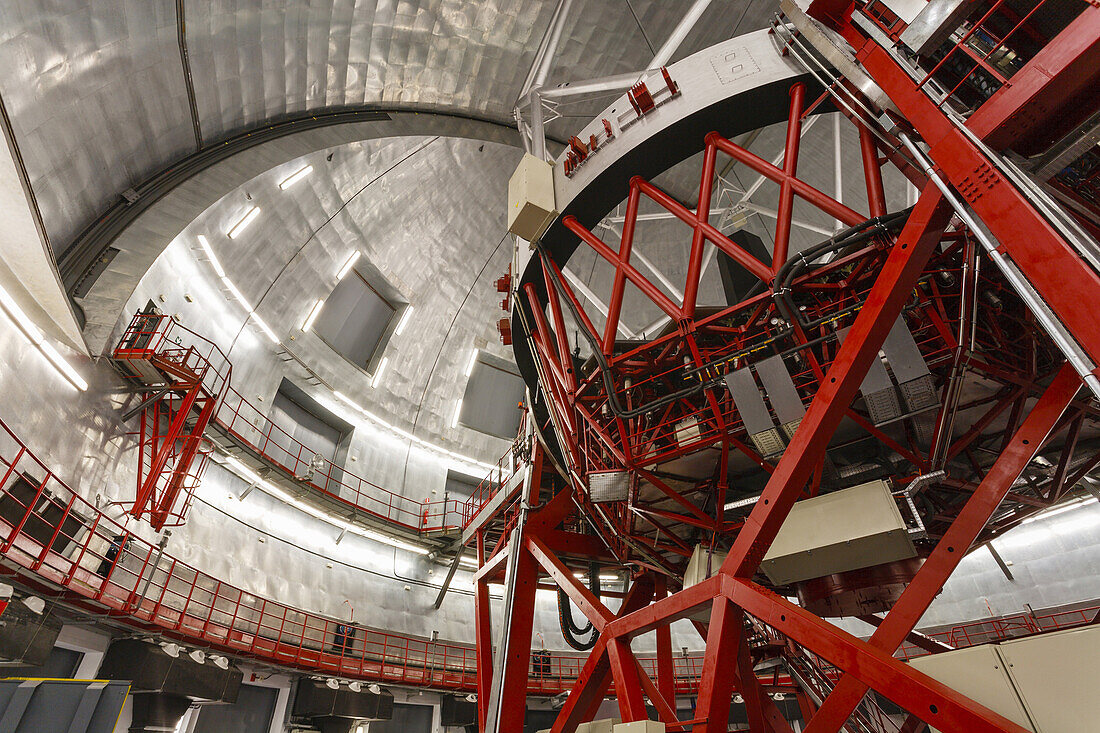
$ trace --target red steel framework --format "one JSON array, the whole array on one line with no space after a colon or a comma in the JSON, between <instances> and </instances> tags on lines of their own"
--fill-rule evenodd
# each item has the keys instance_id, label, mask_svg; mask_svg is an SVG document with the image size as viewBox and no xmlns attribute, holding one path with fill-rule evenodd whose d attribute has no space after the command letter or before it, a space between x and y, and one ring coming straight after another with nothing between
<instances>
[{"instance_id":1,"label":"red steel framework","mask_svg":"<svg viewBox=\"0 0 1100 733\"><path fill-rule=\"evenodd\" d=\"M726 731L732 692L743 696L751 731L774 733L792 730L752 669L762 653L783 660L789 673L802 676L799 699L807 731L898 730L1023 731L1018 725L902 663L895 655L904 642L932 652L944 648L912 631L968 550L1062 499L1100 460L1092 439L1098 408L1082 379L1095 384L1100 360L1100 277L1082 246L1003 167L997 151L1041 148L1043 136L1094 113L1100 37L1100 8L1090 4L1058 34L1026 54L1012 44L1034 26L1017 16L1006 33L993 28L1011 9L999 2L968 26L922 79L865 28L870 21L895 38L905 26L873 3L815 0L809 12L850 42L856 60L897 108L876 116L851 83L838 78L823 97L809 104L802 84L791 86L784 164L777 167L713 132L707 136L694 211L640 176L631 179L619 244L613 247L568 214L559 223L614 268L602 331L596 328L549 251L541 247L517 298L516 343L530 342L559 455L536 448L518 501L502 507L496 526L478 525L477 609L479 714L483 730L521 731L535 591L545 576L565 592L597 632L594 646L552 729L568 733L593 716L613 683L622 721L647 719L646 700L671 730ZM904 484L927 473L923 562L867 640L858 640L759 581L760 563L796 501L830 488L827 449L844 419L852 421L892 454L893 481ZM733 370L777 353L799 367L791 377L807 409L777 462L754 450L722 378ZM800 126L829 95L858 129L869 212L857 212L797 177ZM905 415L902 437L877 425L857 401L862 382L896 321L908 327L938 387L935 405ZM778 213L770 263L763 262L709 222L715 170L721 154L779 185ZM642 198L655 203L691 229L683 296L678 303L632 264L631 252ZM691 617L707 644L693 721L676 720L668 624ZM697 301L706 245L714 246L761 283L735 305L701 308ZM848 228L833 238L832 259L814 263L828 248L789 260L793 205L796 197ZM616 336L628 286L667 316L668 326L652 338L621 343ZM746 517L724 509L734 495L727 467L735 451L768 473L766 486ZM632 568L633 584L614 613L575 574L593 562ZM666 596L668 577L678 583L695 542L729 549L714 576ZM921 191L911 211L888 212L881 168L889 162ZM629 499L596 505L588 496L590 477L611 471L629 474ZM661 465L715 451L711 475L692 481L670 480ZM493 640L488 601L488 583L504 581L506 592L505 630ZM629 642L657 630L656 674L640 665ZM1040 451L1055 457L1047 480L1016 483ZM907 710L908 720L887 726L871 690ZM1025 279L1023 287L981 247L990 240ZM967 379L996 387L992 396L976 397L961 387ZM973 424L955 427L955 414L982 408ZM1067 214L1090 231L1097 211ZM1034 308L1048 309L1069 338L1038 316ZM583 341L592 355L583 365L573 351ZM934 417L929 435L921 436L918 417ZM972 49L978 31L994 48ZM989 430L1008 415L1004 431Z\"/></svg>"},{"instance_id":2,"label":"red steel framework","mask_svg":"<svg viewBox=\"0 0 1100 733\"><path fill-rule=\"evenodd\" d=\"M307 671L375 681L469 692L477 690L477 653L473 646L451 642L440 642L356 626L347 644L334 645L336 627L347 622L258 596L202 572L166 553L101 512L50 470L4 421L0 421L0 571L48 597L124 626L254 660ZM962 625L934 634L937 640L959 646L1073 627L1094 621L1100 607L1090 607L1035 616L1008 617ZM553 653L529 672L528 695L554 695L570 689L580 676L584 656ZM696 695L704 661L700 654L670 658L676 695ZM119 535L129 540L123 553L109 560L107 550ZM658 675L659 660L649 655L638 660L648 676ZM766 686L769 692L790 692L787 679L768 680ZM918 647L906 646L906 658L922 653ZM31 487L28 495L17 489L20 483Z\"/></svg>"},{"instance_id":3,"label":"red steel framework","mask_svg":"<svg viewBox=\"0 0 1100 733\"><path fill-rule=\"evenodd\" d=\"M129 514L137 519L146 516L156 530L184 523L193 493L199 484L210 451L204 433L230 380L231 366L227 358L215 345L164 315L139 313L132 320L112 355L128 379L138 385L140 420L137 490Z\"/></svg>"}]
</instances>

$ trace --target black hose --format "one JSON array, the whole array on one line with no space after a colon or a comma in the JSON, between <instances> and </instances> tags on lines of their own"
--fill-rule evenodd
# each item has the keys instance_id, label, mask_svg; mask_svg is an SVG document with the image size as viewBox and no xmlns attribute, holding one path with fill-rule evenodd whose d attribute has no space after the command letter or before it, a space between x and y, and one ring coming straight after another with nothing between
<instances>
[{"instance_id":1,"label":"black hose","mask_svg":"<svg viewBox=\"0 0 1100 733\"><path fill-rule=\"evenodd\" d=\"M572 648L578 651L586 651L593 648L599 636L590 620L584 627L578 626L572 616L572 611L569 597L563 589L558 588L558 605L559 625L565 640ZM600 595L599 569L593 562L589 567L590 587L594 595L599 599ZM592 633L588 639L581 639L580 637Z\"/></svg>"},{"instance_id":2,"label":"black hose","mask_svg":"<svg viewBox=\"0 0 1100 733\"><path fill-rule=\"evenodd\" d=\"M808 330L836 315L834 314L812 322L804 322L790 299L790 285L805 268L815 259L831 251L838 251L863 242L880 233L886 232L900 224L904 224L912 210L912 207L904 210L873 218L837 233L831 238L798 253L783 264L778 271L773 281L773 297L778 307L792 324L796 323L804 329Z\"/></svg>"},{"instance_id":3,"label":"black hose","mask_svg":"<svg viewBox=\"0 0 1100 733\"><path fill-rule=\"evenodd\" d=\"M912 210L911 208L871 219L843 230L827 240L799 253L782 265L773 281L773 296L779 308L791 323L797 323L806 328L814 327L815 323L803 323L789 298L789 285L802 270L813 260L829 251L843 249L862 242L878 233L887 231L900 222L905 222ZM611 411L620 419L628 419L651 412L665 405L698 393L711 386L714 381L705 381L671 393L629 410L619 402L612 379L610 366L602 352L601 346L592 334L583 328L578 330L587 341L598 364ZM543 261L555 289L570 311L577 323L583 323L582 319L553 266L551 259L540 240L534 243ZM767 286L761 280L750 291L750 295Z\"/></svg>"}]
</instances>

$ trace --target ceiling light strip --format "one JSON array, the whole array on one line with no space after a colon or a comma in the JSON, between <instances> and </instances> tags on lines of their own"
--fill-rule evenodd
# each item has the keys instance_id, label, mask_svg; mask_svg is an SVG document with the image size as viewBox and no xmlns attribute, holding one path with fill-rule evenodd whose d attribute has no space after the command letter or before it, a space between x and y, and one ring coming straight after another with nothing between
<instances>
[{"instance_id":1,"label":"ceiling light strip","mask_svg":"<svg viewBox=\"0 0 1100 733\"><path fill-rule=\"evenodd\" d=\"M372 388L376 388L380 382L382 376L388 364L388 357L383 357L370 383Z\"/></svg>"},{"instance_id":2,"label":"ceiling light strip","mask_svg":"<svg viewBox=\"0 0 1100 733\"><path fill-rule=\"evenodd\" d=\"M278 183L279 189L286 190L309 175L313 170L313 166L307 164Z\"/></svg>"},{"instance_id":3,"label":"ceiling light strip","mask_svg":"<svg viewBox=\"0 0 1100 733\"><path fill-rule=\"evenodd\" d=\"M0 306L21 332L49 362L60 375L74 387L80 391L87 391L88 383L81 376L61 355L50 343L46 342L41 331L2 287L0 287Z\"/></svg>"},{"instance_id":4,"label":"ceiling light strip","mask_svg":"<svg viewBox=\"0 0 1100 733\"><path fill-rule=\"evenodd\" d=\"M230 239L234 239L240 236L247 227L257 218L260 213L260 209L256 205L248 209L240 220L229 229L227 235Z\"/></svg>"},{"instance_id":5,"label":"ceiling light strip","mask_svg":"<svg viewBox=\"0 0 1100 733\"><path fill-rule=\"evenodd\" d=\"M318 299L310 311L302 327L303 332L309 332L320 313L325 303L325 299Z\"/></svg>"},{"instance_id":6,"label":"ceiling light strip","mask_svg":"<svg viewBox=\"0 0 1100 733\"><path fill-rule=\"evenodd\" d=\"M405 307L405 309L394 331L394 335L400 335L405 327L411 316L414 308L410 305Z\"/></svg>"},{"instance_id":7,"label":"ceiling light strip","mask_svg":"<svg viewBox=\"0 0 1100 733\"><path fill-rule=\"evenodd\" d=\"M197 238L201 248L212 265L218 277L223 279L226 277L226 273L212 250L208 240L205 236L200 234Z\"/></svg>"},{"instance_id":8,"label":"ceiling light strip","mask_svg":"<svg viewBox=\"0 0 1100 733\"><path fill-rule=\"evenodd\" d=\"M354 251L348 258L337 273L337 280L340 281L349 273L362 254L358 251Z\"/></svg>"},{"instance_id":9,"label":"ceiling light strip","mask_svg":"<svg viewBox=\"0 0 1100 733\"><path fill-rule=\"evenodd\" d=\"M398 427L393 425L359 405L341 392L334 390L333 394L339 400L350 406L376 424L415 444L433 452L446 456L462 463L488 471L495 471L497 466L479 461L470 457L460 454L424 440Z\"/></svg>"}]
</instances>

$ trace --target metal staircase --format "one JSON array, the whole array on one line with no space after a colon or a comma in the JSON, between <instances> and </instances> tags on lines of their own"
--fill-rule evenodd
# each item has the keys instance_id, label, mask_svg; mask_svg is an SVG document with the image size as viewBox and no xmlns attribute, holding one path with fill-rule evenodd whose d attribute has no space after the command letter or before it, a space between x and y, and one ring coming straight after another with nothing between
<instances>
[{"instance_id":1,"label":"metal staircase","mask_svg":"<svg viewBox=\"0 0 1100 733\"><path fill-rule=\"evenodd\" d=\"M178 324L166 315L144 312L136 315L112 354L112 360L124 377L134 383L141 400L123 415L124 421L140 414L138 474L136 496L127 513L136 518L146 517L155 529L183 524L192 496L200 481L210 450L204 434L229 383L231 366L227 358L213 343Z\"/></svg>"}]
</instances>

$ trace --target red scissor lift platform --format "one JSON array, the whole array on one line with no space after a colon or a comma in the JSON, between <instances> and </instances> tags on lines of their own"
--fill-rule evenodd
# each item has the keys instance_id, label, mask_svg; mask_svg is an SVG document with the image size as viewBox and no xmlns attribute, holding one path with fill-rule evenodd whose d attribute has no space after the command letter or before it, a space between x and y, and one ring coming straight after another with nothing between
<instances>
[{"instance_id":1,"label":"red scissor lift platform","mask_svg":"<svg viewBox=\"0 0 1100 733\"><path fill-rule=\"evenodd\" d=\"M152 313L137 313L112 354L114 362L125 378L133 382L141 400L125 417L140 413L139 466L135 499L128 513L137 519L146 516L155 529L183 524L194 492L200 482L210 450L204 434L230 381L231 365L222 351L211 342L177 323L169 316Z\"/></svg>"}]
</instances>

